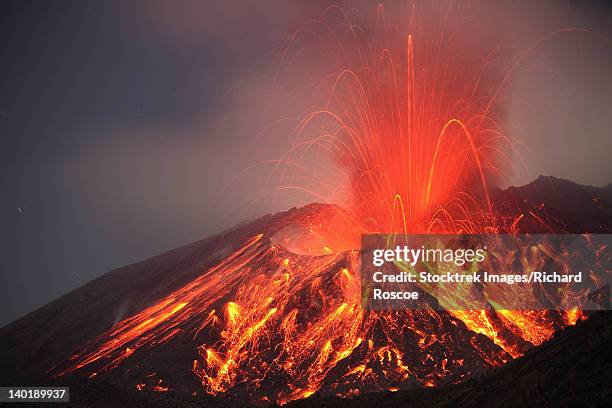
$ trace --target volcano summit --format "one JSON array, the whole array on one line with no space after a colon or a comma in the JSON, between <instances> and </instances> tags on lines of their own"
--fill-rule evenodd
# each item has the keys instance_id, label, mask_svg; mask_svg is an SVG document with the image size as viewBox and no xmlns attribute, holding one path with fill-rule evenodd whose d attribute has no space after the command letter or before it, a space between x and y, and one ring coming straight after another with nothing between
<instances>
[{"instance_id":1,"label":"volcano summit","mask_svg":"<svg viewBox=\"0 0 612 408\"><path fill-rule=\"evenodd\" d=\"M438 386L466 381L510 361L550 338L556 331L587 317L581 311L447 311L419 310L369 311L362 307L358 275L358 250L334 250L320 243L313 226L326 226L345 211L333 205L314 204L265 217L133 265L114 270L1 329L1 355L5 384L67 384L92 387L96 384L107 384L118 392L169 393L194 403L205 395L249 403L285 403L314 395L351 397L368 392ZM502 223L519 232L610 232L612 225L611 191L551 178L541 178L524 187L494 192L493 203Z\"/></svg>"}]
</instances>

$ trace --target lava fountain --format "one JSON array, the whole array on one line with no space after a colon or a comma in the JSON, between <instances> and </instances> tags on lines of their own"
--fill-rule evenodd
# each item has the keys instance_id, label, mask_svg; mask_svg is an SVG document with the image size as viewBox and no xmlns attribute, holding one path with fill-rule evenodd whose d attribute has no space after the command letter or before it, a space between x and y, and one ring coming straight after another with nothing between
<instances>
[{"instance_id":1,"label":"lava fountain","mask_svg":"<svg viewBox=\"0 0 612 408\"><path fill-rule=\"evenodd\" d=\"M349 396L370 391L458 382L483 369L499 366L548 338L555 330L580 318L580 312L418 311L369 311L362 307L359 274L358 240L361 233L456 233L501 232L487 186L499 175L500 162L507 160L511 143L495 119L496 101L504 85L504 74L497 82L486 72L495 62L494 53L479 59L455 45L445 22L453 10L446 10L437 34L426 34L417 27L414 9L401 14L405 20L394 19L379 5L373 29L365 29L353 23L347 10L331 6L320 20L303 25L284 54L285 58L301 32L323 31L341 67L316 85L325 91L325 102L308 113L297 127L296 140L285 162L299 163L309 149L318 148L328 152L345 174L351 199L341 206L317 206L278 217L258 234L239 243L230 255L189 283L120 322L89 343L56 372L56 376L85 373L90 377L103 377L123 369L137 372L137 361L149 351L179 341L192 345L190 371L206 393L254 401L282 403L319 393ZM162 389L143 378L135 382L136 389L183 390L186 386L167 378ZM336 25L328 22L332 15L341 19Z\"/></svg>"},{"instance_id":2,"label":"lava fountain","mask_svg":"<svg viewBox=\"0 0 612 408\"><path fill-rule=\"evenodd\" d=\"M512 142L503 132L496 119L497 101L505 85L507 71L501 71L495 51L485 51L477 47L466 50L451 38L458 33L448 32L447 21L454 9L446 10L438 28L417 29L414 8L405 13L405 21L386 13L383 6L378 6L374 27L367 31L351 21L347 11L333 7L327 13L339 12L342 18L335 28L324 20L318 20L312 25L322 25L332 33L316 40L331 44L339 68L319 82L318 87L324 89L325 103L305 116L298 126L297 139L285 163L300 163L307 150L319 148L330 153L348 178L341 190L350 192L351 200L341 204L350 211L352 219L345 223L353 232L386 233L427 233L494 232L496 228L488 186L500 173L497 163L507 161L512 151ZM302 30L314 30L307 24Z\"/></svg>"}]
</instances>

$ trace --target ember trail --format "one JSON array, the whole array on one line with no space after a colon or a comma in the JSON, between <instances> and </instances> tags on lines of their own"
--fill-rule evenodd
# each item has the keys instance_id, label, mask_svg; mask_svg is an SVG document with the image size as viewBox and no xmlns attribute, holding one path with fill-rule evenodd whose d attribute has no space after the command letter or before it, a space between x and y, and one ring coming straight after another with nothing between
<instances>
[{"instance_id":1,"label":"ember trail","mask_svg":"<svg viewBox=\"0 0 612 408\"><path fill-rule=\"evenodd\" d=\"M190 346L194 355L186 368L201 388L184 391L234 396L254 401L283 403L318 393L349 396L364 392L461 381L482 369L499 366L550 337L557 328L577 322L581 312L515 311L367 311L362 307L357 244L361 233L493 233L506 231L497 218L488 189L509 144L492 113L501 83L493 85L485 78L489 61L458 50L444 33L445 21L438 22L436 36L416 29L414 10L405 13L387 12L382 6L374 9L376 25L372 30L362 29L351 21L347 11L333 6L318 20L306 24L298 33L317 30L341 61L336 74L322 79L318 86L327 89L325 106L317 107L299 123L296 143L286 162L298 163L304 148L321 147L330 154L347 175L346 189L352 197L340 207L312 207L278 220L234 247L216 266L203 270L200 276L137 313L122 320L78 351L55 375L109 376L138 365L139 353L174 343ZM139 389L184 389L188 386L165 377L162 385L142 377L133 384ZM312 251L313 241L321 251Z\"/></svg>"}]
</instances>

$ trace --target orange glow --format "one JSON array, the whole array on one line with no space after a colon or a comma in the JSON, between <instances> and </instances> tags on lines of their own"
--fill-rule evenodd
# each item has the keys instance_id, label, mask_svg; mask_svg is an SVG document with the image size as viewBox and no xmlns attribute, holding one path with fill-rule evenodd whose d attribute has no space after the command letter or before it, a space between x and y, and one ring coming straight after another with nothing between
<instances>
[{"instance_id":1,"label":"orange glow","mask_svg":"<svg viewBox=\"0 0 612 408\"><path fill-rule=\"evenodd\" d=\"M500 85L481 89L487 60L476 69L461 69L466 57L446 44L428 43L408 26L403 30L377 32L372 41L339 50L353 57L327 84L327 105L308 114L298 125L297 138L302 142L315 126L326 130L298 146L325 145L346 175L351 199L342 209L315 211L278 228L252 237L215 266L202 272L196 279L113 326L74 356L59 376L83 369L102 375L139 356L139 352L181 336L188 337L197 353L188 365L209 395L247 395L250 400L281 404L322 392L339 396L377 390L398 391L398 384L418 384L431 388L446 378L458 381L483 368L496 367L522 354L526 347L541 344L561 326L575 324L582 312L575 310L564 313L560 320L550 312L401 310L374 312L363 309L359 273L359 236L364 233L476 233L517 232L523 214L517 215L508 232L498 226L487 185L499 173L496 163L509 143L492 114ZM357 38L361 32L348 20L342 26ZM293 148L290 162L299 161L300 147ZM169 387L158 384L151 389L166 392ZM377 15L383 22L385 10L380 6ZM322 118L329 127L319 126ZM328 25L320 20L312 25Z\"/></svg>"}]
</instances>

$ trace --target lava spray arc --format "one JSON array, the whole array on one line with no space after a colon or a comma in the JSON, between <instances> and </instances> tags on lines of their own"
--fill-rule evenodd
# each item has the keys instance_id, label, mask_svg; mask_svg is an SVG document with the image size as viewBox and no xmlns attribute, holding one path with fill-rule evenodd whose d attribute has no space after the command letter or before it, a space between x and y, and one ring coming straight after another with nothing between
<instances>
[{"instance_id":1,"label":"lava spray arc","mask_svg":"<svg viewBox=\"0 0 612 408\"><path fill-rule=\"evenodd\" d=\"M180 340L192 344L191 372L208 394L237 396L253 401L282 403L320 393L347 396L369 391L412 386L434 386L444 381L458 382L481 369L498 366L545 340L557 329L580 318L580 312L415 311L411 310L369 311L362 307L357 244L360 233L455 233L502 232L487 187L498 175L513 146L495 119L496 103L504 83L505 73L488 72L495 64L495 53L471 53L456 44L448 21L455 9L446 9L434 34L421 29L412 6L406 11L389 13L382 5L374 9L375 25L366 28L353 23L351 11L331 6L320 19L304 25L282 55L285 62L302 33L317 32L317 40L334 53L339 69L317 82L316 88L323 91L325 102L308 113L297 127L296 140L284 163L301 163L300 168L309 168L301 159L314 147L329 152L346 176L342 190L350 193L350 198L339 208L321 210L315 206L280 221L235 247L232 253L189 283L113 326L78 352L55 374L62 375L85 372L92 378L137 366L139 353ZM146 377L134 382L139 390L147 388ZM310 248L316 240L322 249L313 257ZM180 389L184 385L165 379L169 387ZM280 168L287 181L292 169Z\"/></svg>"},{"instance_id":2,"label":"lava spray arc","mask_svg":"<svg viewBox=\"0 0 612 408\"><path fill-rule=\"evenodd\" d=\"M348 11L332 7L327 13L338 12L344 21L331 28L327 21L317 21L330 31L323 39L335 50L338 71L325 77L318 85L325 93L325 102L306 116L298 126L296 146L289 154L286 163L299 163L307 149L318 148L329 151L346 176L346 184L339 189L349 192L350 202L342 202L354 218L348 224L363 232L399 233L404 232L476 232L484 229L495 230L494 214L487 186L502 174L500 168L511 158L513 144L499 125L501 110L496 102L504 88L507 71L500 68L502 58L494 50L484 50L481 45L472 45L466 50L447 23L455 8L442 10L443 16L436 27L418 28L414 6L404 13L386 13L382 5L376 9L376 22L368 31L352 22Z\"/></svg>"}]
</instances>

